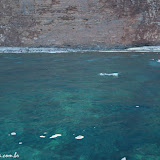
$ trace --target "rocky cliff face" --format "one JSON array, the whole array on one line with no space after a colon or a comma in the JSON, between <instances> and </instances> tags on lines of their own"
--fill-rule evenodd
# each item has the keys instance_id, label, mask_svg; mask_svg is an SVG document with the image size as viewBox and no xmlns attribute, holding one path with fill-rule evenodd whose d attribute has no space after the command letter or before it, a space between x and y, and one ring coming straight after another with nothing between
<instances>
[{"instance_id":1,"label":"rocky cliff face","mask_svg":"<svg viewBox=\"0 0 160 160\"><path fill-rule=\"evenodd\" d=\"M40 47L54 47L52 46L61 47L109 47L107 48L148 45L160 45L160 0L0 0L0 46L17 46Z\"/></svg>"}]
</instances>

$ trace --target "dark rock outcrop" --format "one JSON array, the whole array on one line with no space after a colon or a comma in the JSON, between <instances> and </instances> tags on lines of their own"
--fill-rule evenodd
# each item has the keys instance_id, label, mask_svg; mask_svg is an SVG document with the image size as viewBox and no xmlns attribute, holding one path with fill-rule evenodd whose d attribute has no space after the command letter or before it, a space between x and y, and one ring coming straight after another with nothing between
<instances>
[{"instance_id":1,"label":"dark rock outcrop","mask_svg":"<svg viewBox=\"0 0 160 160\"><path fill-rule=\"evenodd\" d=\"M92 47L114 48L121 47L152 45L160 45L160 0L0 0L0 46L45 47L81 47L85 48Z\"/></svg>"}]
</instances>

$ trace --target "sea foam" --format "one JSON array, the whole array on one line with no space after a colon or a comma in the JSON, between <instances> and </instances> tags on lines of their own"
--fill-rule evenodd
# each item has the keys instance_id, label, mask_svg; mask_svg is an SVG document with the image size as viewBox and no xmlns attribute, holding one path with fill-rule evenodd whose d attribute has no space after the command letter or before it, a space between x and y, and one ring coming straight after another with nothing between
<instances>
[{"instance_id":1,"label":"sea foam","mask_svg":"<svg viewBox=\"0 0 160 160\"><path fill-rule=\"evenodd\" d=\"M100 76L111 76L118 77L119 75L119 73L99 73Z\"/></svg>"}]
</instances>

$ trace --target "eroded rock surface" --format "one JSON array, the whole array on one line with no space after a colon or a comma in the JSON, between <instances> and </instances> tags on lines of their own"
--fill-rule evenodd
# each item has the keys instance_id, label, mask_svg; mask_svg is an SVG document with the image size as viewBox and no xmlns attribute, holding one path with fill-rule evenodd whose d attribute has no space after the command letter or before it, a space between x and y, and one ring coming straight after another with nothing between
<instances>
[{"instance_id":1,"label":"eroded rock surface","mask_svg":"<svg viewBox=\"0 0 160 160\"><path fill-rule=\"evenodd\" d=\"M45 47L54 47L52 46L61 47L107 47L109 48L135 46L152 45L160 45L160 0L0 0L0 46Z\"/></svg>"}]
</instances>

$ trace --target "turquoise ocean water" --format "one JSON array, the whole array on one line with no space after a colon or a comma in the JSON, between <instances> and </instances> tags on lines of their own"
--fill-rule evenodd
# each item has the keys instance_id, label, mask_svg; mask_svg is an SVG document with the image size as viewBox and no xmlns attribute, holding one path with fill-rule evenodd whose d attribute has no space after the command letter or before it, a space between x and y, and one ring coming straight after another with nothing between
<instances>
[{"instance_id":1,"label":"turquoise ocean water","mask_svg":"<svg viewBox=\"0 0 160 160\"><path fill-rule=\"evenodd\" d=\"M0 55L0 152L1 156L9 154L14 155L15 151L19 156L18 160L121 160L124 156L128 160L160 160L160 62L156 61L160 59L160 55L155 53L149 53L145 54L139 53L69 53L67 54L38 54L22 55L18 54L12 55ZM118 72L118 76L111 76L100 74L101 73L109 74ZM55 138L49 138L57 133L62 135ZM85 137L82 139L74 139L80 135Z\"/></svg>"}]
</instances>

